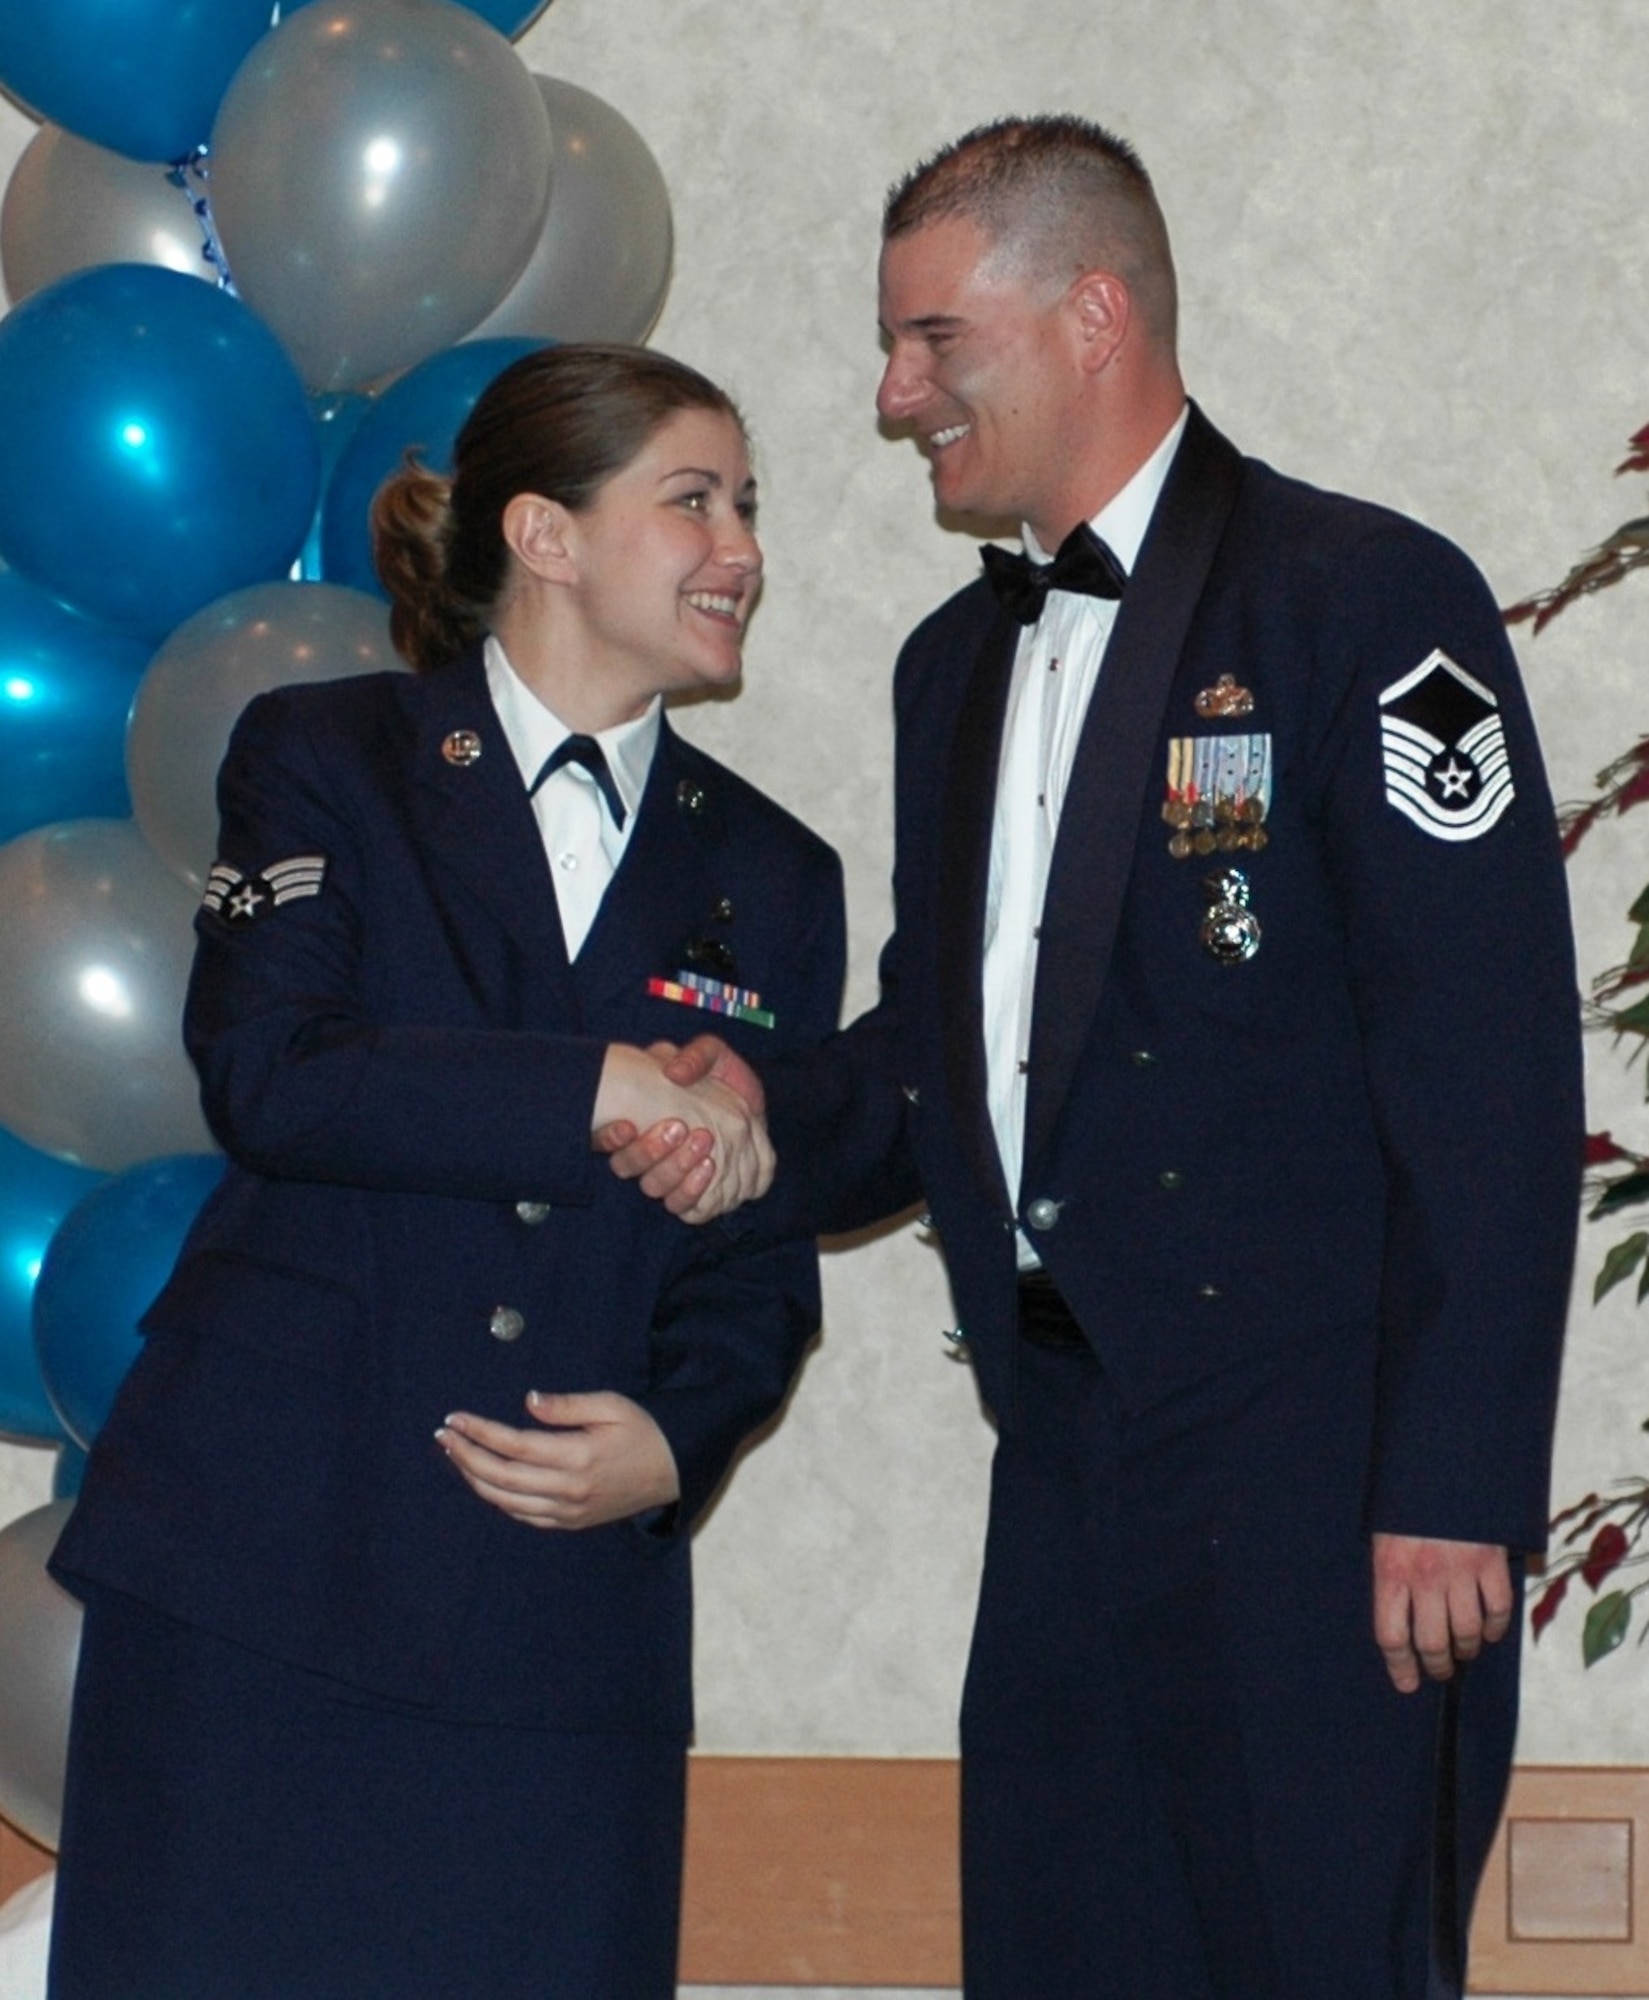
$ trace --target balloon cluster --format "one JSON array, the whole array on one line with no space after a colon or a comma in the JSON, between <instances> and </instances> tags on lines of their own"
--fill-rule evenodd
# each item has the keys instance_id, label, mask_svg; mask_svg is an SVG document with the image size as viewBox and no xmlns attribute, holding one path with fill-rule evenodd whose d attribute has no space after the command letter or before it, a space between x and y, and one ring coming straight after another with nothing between
<instances>
[{"instance_id":1,"label":"balloon cluster","mask_svg":"<svg viewBox=\"0 0 1649 2000\"><path fill-rule=\"evenodd\" d=\"M11 306L0 330L0 631L0 1281L0 1433L61 1448L53 1505L0 1532L0 1813L49 1845L60 1806L62 1729L78 1625L42 1566L84 1458L138 1344L137 1322L222 1173L178 1034L195 907L215 850L215 775L238 711L264 688L395 667L366 531L370 495L409 449L445 470L457 431L488 381L518 355L556 339L644 340L663 302L673 252L670 206L660 169L633 126L594 94L527 69L512 44L546 0L221 0L182 8L173 0L55 0L51 8L0 7L0 86L44 123L17 162L0 204L0 267Z\"/></svg>"}]
</instances>

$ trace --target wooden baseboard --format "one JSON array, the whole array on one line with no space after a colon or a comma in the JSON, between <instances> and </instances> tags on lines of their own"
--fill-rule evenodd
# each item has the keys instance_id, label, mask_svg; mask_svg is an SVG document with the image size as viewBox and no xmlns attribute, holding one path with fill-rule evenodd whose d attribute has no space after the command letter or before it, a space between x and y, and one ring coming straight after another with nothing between
<instances>
[{"instance_id":1,"label":"wooden baseboard","mask_svg":"<svg viewBox=\"0 0 1649 2000\"><path fill-rule=\"evenodd\" d=\"M957 1765L953 1759L904 1759L694 1756L690 1769L681 1976L687 1983L945 1988L960 1983Z\"/></svg>"},{"instance_id":2,"label":"wooden baseboard","mask_svg":"<svg viewBox=\"0 0 1649 2000\"><path fill-rule=\"evenodd\" d=\"M1649 1993L1649 1771L1643 1768L1529 1767L1515 1771L1508 1805L1486 1868L1472 1925L1472 1990L1507 1995L1641 1996Z\"/></svg>"},{"instance_id":3,"label":"wooden baseboard","mask_svg":"<svg viewBox=\"0 0 1649 2000\"><path fill-rule=\"evenodd\" d=\"M691 1766L681 1974L686 1984L951 1988L960 1982L957 1767L951 1759L694 1756ZM1649 1768L1525 1767L1515 1772L1508 1808L1489 1860L1473 1928L1472 1991L1505 1995L1649 1995ZM51 1855L0 1822L0 1901L51 1867Z\"/></svg>"}]
</instances>

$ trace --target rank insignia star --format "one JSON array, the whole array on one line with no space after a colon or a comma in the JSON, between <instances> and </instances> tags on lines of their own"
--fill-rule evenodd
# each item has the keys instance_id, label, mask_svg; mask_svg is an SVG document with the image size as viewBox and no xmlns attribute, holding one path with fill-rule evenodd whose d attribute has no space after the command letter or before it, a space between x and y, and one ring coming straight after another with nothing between
<instances>
[{"instance_id":1,"label":"rank insignia star","mask_svg":"<svg viewBox=\"0 0 1649 2000\"><path fill-rule=\"evenodd\" d=\"M262 870L243 873L224 861L217 862L209 873L201 906L233 924L244 924L266 916L288 902L319 895L328 865L324 856L310 854L271 863Z\"/></svg>"},{"instance_id":2,"label":"rank insignia star","mask_svg":"<svg viewBox=\"0 0 1649 2000\"><path fill-rule=\"evenodd\" d=\"M1383 771L1387 802L1430 836L1453 843L1478 838L1492 828L1515 796L1499 704L1492 691L1437 649L1379 696Z\"/></svg>"}]
</instances>

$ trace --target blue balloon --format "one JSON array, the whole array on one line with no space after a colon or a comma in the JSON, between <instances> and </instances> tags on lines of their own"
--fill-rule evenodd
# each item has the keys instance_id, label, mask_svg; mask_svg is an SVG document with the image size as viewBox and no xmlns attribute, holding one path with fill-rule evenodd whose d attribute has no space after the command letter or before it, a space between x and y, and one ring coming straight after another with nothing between
<instances>
[{"instance_id":1,"label":"blue balloon","mask_svg":"<svg viewBox=\"0 0 1649 2000\"><path fill-rule=\"evenodd\" d=\"M459 4L485 21L508 39L514 40L545 10L549 0L459 0ZM283 18L300 10L310 0L286 0L281 9Z\"/></svg>"},{"instance_id":2,"label":"blue balloon","mask_svg":"<svg viewBox=\"0 0 1649 2000\"><path fill-rule=\"evenodd\" d=\"M222 1177L225 1161L217 1155L174 1155L133 1166L79 1200L52 1236L36 1283L33 1310L35 1347L48 1395L72 1440L88 1448L107 1416L119 1386L141 1346L137 1323L168 1277L191 1223Z\"/></svg>"},{"instance_id":3,"label":"blue balloon","mask_svg":"<svg viewBox=\"0 0 1649 2000\"><path fill-rule=\"evenodd\" d=\"M78 0L50 0L50 5L0 5L0 82L38 115L100 145L143 161L177 161L207 141L217 104L244 56L270 27L271 0Z\"/></svg>"},{"instance_id":4,"label":"blue balloon","mask_svg":"<svg viewBox=\"0 0 1649 2000\"><path fill-rule=\"evenodd\" d=\"M0 564L0 766L6 777L0 792L0 843L37 826L85 817L126 817L131 809L124 769L126 719L151 650L146 642L80 616Z\"/></svg>"},{"instance_id":5,"label":"blue balloon","mask_svg":"<svg viewBox=\"0 0 1649 2000\"><path fill-rule=\"evenodd\" d=\"M369 507L378 487L395 470L410 447L431 470L449 472L456 436L484 389L510 363L547 345L543 340L517 337L474 341L442 351L414 367L376 398L354 427L323 494L320 508L321 573L325 580L384 596L373 567L369 523Z\"/></svg>"},{"instance_id":6,"label":"blue balloon","mask_svg":"<svg viewBox=\"0 0 1649 2000\"><path fill-rule=\"evenodd\" d=\"M35 1355L31 1317L37 1277L48 1247L63 1219L82 1197L107 1182L107 1176L42 1153L0 1127L0 1433L57 1441L66 1435L48 1397Z\"/></svg>"},{"instance_id":7,"label":"blue balloon","mask_svg":"<svg viewBox=\"0 0 1649 2000\"><path fill-rule=\"evenodd\" d=\"M319 453L302 384L272 333L239 301L190 277L149 265L106 264L72 274L35 294L0 321L0 556L44 589L91 616L156 639L229 590L287 575L308 529L319 484Z\"/></svg>"}]
</instances>

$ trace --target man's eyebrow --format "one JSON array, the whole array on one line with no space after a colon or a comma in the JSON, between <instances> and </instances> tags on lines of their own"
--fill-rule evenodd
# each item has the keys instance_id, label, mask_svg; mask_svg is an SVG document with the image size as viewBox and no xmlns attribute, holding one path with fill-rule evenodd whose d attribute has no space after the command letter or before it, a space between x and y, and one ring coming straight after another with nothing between
<instances>
[{"instance_id":1,"label":"man's eyebrow","mask_svg":"<svg viewBox=\"0 0 1649 2000\"><path fill-rule=\"evenodd\" d=\"M946 332L955 332L964 328L967 323L964 317L957 315L935 313L910 318L899 323L898 332L928 334ZM879 322L879 331L890 338L895 329L889 329L884 322Z\"/></svg>"}]
</instances>

